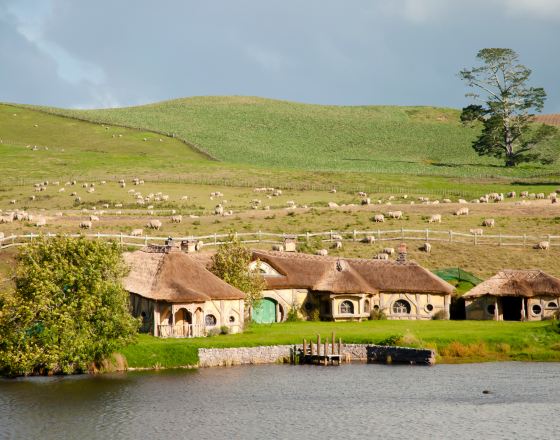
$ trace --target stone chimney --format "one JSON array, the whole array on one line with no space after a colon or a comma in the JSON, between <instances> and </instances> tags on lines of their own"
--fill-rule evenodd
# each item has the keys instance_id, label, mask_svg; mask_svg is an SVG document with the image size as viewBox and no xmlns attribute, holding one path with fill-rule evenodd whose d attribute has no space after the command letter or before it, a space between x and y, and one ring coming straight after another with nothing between
<instances>
[{"instance_id":1,"label":"stone chimney","mask_svg":"<svg viewBox=\"0 0 560 440\"><path fill-rule=\"evenodd\" d=\"M406 262L407 256L407 248L406 243L401 243L398 248L398 255L396 261L396 262L401 264Z\"/></svg>"},{"instance_id":2,"label":"stone chimney","mask_svg":"<svg viewBox=\"0 0 560 440\"><path fill-rule=\"evenodd\" d=\"M297 238L293 236L288 236L284 237L284 251L287 252L296 252L297 240Z\"/></svg>"},{"instance_id":3,"label":"stone chimney","mask_svg":"<svg viewBox=\"0 0 560 440\"><path fill-rule=\"evenodd\" d=\"M198 251L197 246L198 240L194 239L186 239L188 240L183 240L181 243L181 250L182 250L187 253L192 253Z\"/></svg>"}]
</instances>

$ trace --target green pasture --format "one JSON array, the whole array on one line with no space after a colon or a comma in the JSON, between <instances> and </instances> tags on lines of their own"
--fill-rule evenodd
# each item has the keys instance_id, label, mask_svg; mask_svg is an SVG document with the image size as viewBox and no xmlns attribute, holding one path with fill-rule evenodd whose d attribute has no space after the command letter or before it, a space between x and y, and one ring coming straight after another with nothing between
<instances>
[{"instance_id":1,"label":"green pasture","mask_svg":"<svg viewBox=\"0 0 560 440\"><path fill-rule=\"evenodd\" d=\"M183 339L161 339L146 335L140 335L136 344L127 347L120 352L128 359L128 365L133 368L176 367L196 364L198 360L197 353L198 348L215 348L293 344L300 344L304 338L308 340L316 338L317 334L330 337L332 331L346 343L379 343L390 338L400 338L400 345L434 348L440 355L439 362L468 362L508 360L560 361L560 334L554 331L552 322L533 322L529 323L482 321L366 321L346 323L320 322L298 322L263 325L253 324L242 334L213 336L205 338Z\"/></svg>"},{"instance_id":2,"label":"green pasture","mask_svg":"<svg viewBox=\"0 0 560 440\"><path fill-rule=\"evenodd\" d=\"M75 110L40 107L41 110L97 122L154 130L178 136L223 162L278 169L354 172L380 174L448 176L474 178L492 178L498 176L513 178L558 175L558 166L525 165L514 169L505 168L498 159L478 157L470 145L480 128L463 127L459 122L459 110L428 107L354 106L356 107L311 105L251 97L198 97L172 100L137 107L91 110ZM560 135L543 148L560 151Z\"/></svg>"}]
</instances>

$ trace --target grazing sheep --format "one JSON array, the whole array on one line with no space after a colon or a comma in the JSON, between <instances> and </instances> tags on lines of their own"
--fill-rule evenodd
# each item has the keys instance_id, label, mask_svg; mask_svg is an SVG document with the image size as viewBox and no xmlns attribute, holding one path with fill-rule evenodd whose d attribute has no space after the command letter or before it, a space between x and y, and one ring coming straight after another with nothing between
<instances>
[{"instance_id":1,"label":"grazing sheep","mask_svg":"<svg viewBox=\"0 0 560 440\"><path fill-rule=\"evenodd\" d=\"M446 198L441 201L444 203L452 203L452 201L448 198Z\"/></svg>"},{"instance_id":2,"label":"grazing sheep","mask_svg":"<svg viewBox=\"0 0 560 440\"><path fill-rule=\"evenodd\" d=\"M126 183L124 182L123 182L119 184L120 188L125 188L126 187Z\"/></svg>"},{"instance_id":3,"label":"grazing sheep","mask_svg":"<svg viewBox=\"0 0 560 440\"><path fill-rule=\"evenodd\" d=\"M130 235L135 237L144 235L143 234L143 229L133 229L130 234Z\"/></svg>"},{"instance_id":4,"label":"grazing sheep","mask_svg":"<svg viewBox=\"0 0 560 440\"><path fill-rule=\"evenodd\" d=\"M548 250L550 246L550 242L548 241L542 241L535 245L534 249Z\"/></svg>"},{"instance_id":5,"label":"grazing sheep","mask_svg":"<svg viewBox=\"0 0 560 440\"><path fill-rule=\"evenodd\" d=\"M327 256L328 254L328 250L326 249L321 249L316 251L316 255L321 256Z\"/></svg>"},{"instance_id":6,"label":"grazing sheep","mask_svg":"<svg viewBox=\"0 0 560 440\"><path fill-rule=\"evenodd\" d=\"M429 218L428 222L431 223L437 222L440 223L442 219L441 214L434 214Z\"/></svg>"},{"instance_id":7,"label":"grazing sheep","mask_svg":"<svg viewBox=\"0 0 560 440\"><path fill-rule=\"evenodd\" d=\"M469 208L464 207L466 208L461 208L455 212L455 214L456 216L467 215L469 214Z\"/></svg>"},{"instance_id":8,"label":"grazing sheep","mask_svg":"<svg viewBox=\"0 0 560 440\"><path fill-rule=\"evenodd\" d=\"M367 198L362 199L361 201L361 205L370 205L371 203L371 199L366 197Z\"/></svg>"},{"instance_id":9,"label":"grazing sheep","mask_svg":"<svg viewBox=\"0 0 560 440\"><path fill-rule=\"evenodd\" d=\"M283 252L284 250L284 246L280 244L273 244L272 246L272 250L275 251Z\"/></svg>"},{"instance_id":10,"label":"grazing sheep","mask_svg":"<svg viewBox=\"0 0 560 440\"><path fill-rule=\"evenodd\" d=\"M543 193L537 193L536 195L536 199L545 199L545 194Z\"/></svg>"},{"instance_id":11,"label":"grazing sheep","mask_svg":"<svg viewBox=\"0 0 560 440\"><path fill-rule=\"evenodd\" d=\"M38 218L35 224L36 227L41 227L46 226L47 223L45 218L41 217L39 218Z\"/></svg>"},{"instance_id":12,"label":"grazing sheep","mask_svg":"<svg viewBox=\"0 0 560 440\"><path fill-rule=\"evenodd\" d=\"M331 208L337 208L339 205L337 203L333 202L328 202L328 207Z\"/></svg>"},{"instance_id":13,"label":"grazing sheep","mask_svg":"<svg viewBox=\"0 0 560 440\"><path fill-rule=\"evenodd\" d=\"M425 253L430 253L432 248L431 244L426 242L420 247L420 251L427 252Z\"/></svg>"},{"instance_id":14,"label":"grazing sheep","mask_svg":"<svg viewBox=\"0 0 560 440\"><path fill-rule=\"evenodd\" d=\"M474 229L470 229L470 233L473 235L475 235L479 236L483 235L484 230L480 228L476 228Z\"/></svg>"},{"instance_id":15,"label":"grazing sheep","mask_svg":"<svg viewBox=\"0 0 560 440\"><path fill-rule=\"evenodd\" d=\"M186 196L182 196L181 199L183 201L184 201L188 200L188 196L184 195Z\"/></svg>"},{"instance_id":16,"label":"grazing sheep","mask_svg":"<svg viewBox=\"0 0 560 440\"><path fill-rule=\"evenodd\" d=\"M333 188L328 192L331 193L335 193L338 191L334 188Z\"/></svg>"},{"instance_id":17,"label":"grazing sheep","mask_svg":"<svg viewBox=\"0 0 560 440\"><path fill-rule=\"evenodd\" d=\"M385 219L383 214L378 214L374 216L374 222L384 222Z\"/></svg>"},{"instance_id":18,"label":"grazing sheep","mask_svg":"<svg viewBox=\"0 0 560 440\"><path fill-rule=\"evenodd\" d=\"M343 237L341 235L337 234L332 234L331 239L337 241L342 241L343 239Z\"/></svg>"},{"instance_id":19,"label":"grazing sheep","mask_svg":"<svg viewBox=\"0 0 560 440\"><path fill-rule=\"evenodd\" d=\"M402 211L389 211L388 213L388 217L395 219L401 219L403 218L403 214Z\"/></svg>"},{"instance_id":20,"label":"grazing sheep","mask_svg":"<svg viewBox=\"0 0 560 440\"><path fill-rule=\"evenodd\" d=\"M482 226L489 227L494 227L495 225L495 220L491 218L487 219L484 219L482 223Z\"/></svg>"},{"instance_id":21,"label":"grazing sheep","mask_svg":"<svg viewBox=\"0 0 560 440\"><path fill-rule=\"evenodd\" d=\"M224 211L223 205L219 204L215 206L214 213L216 215L223 215Z\"/></svg>"},{"instance_id":22,"label":"grazing sheep","mask_svg":"<svg viewBox=\"0 0 560 440\"><path fill-rule=\"evenodd\" d=\"M161 221L156 219L151 219L146 225L147 228L158 230L160 229L162 225Z\"/></svg>"},{"instance_id":23,"label":"grazing sheep","mask_svg":"<svg viewBox=\"0 0 560 440\"><path fill-rule=\"evenodd\" d=\"M393 255L395 253L395 249L390 247L386 247L388 248L383 248L382 253L389 255Z\"/></svg>"},{"instance_id":24,"label":"grazing sheep","mask_svg":"<svg viewBox=\"0 0 560 440\"><path fill-rule=\"evenodd\" d=\"M171 222L174 223L181 223L183 218L182 219L182 215L175 215L171 217Z\"/></svg>"},{"instance_id":25,"label":"grazing sheep","mask_svg":"<svg viewBox=\"0 0 560 440\"><path fill-rule=\"evenodd\" d=\"M358 196L364 198L368 197L367 196L367 193L365 192L361 192L363 191L359 192L358 191Z\"/></svg>"},{"instance_id":26,"label":"grazing sheep","mask_svg":"<svg viewBox=\"0 0 560 440\"><path fill-rule=\"evenodd\" d=\"M371 236L367 236L362 239L362 241L363 243L372 244L375 242L375 237Z\"/></svg>"},{"instance_id":27,"label":"grazing sheep","mask_svg":"<svg viewBox=\"0 0 560 440\"><path fill-rule=\"evenodd\" d=\"M9 214L8 214L0 216L0 224L4 224L12 223L14 220L14 215L15 214L11 213Z\"/></svg>"},{"instance_id":28,"label":"grazing sheep","mask_svg":"<svg viewBox=\"0 0 560 440\"><path fill-rule=\"evenodd\" d=\"M520 194L521 197L524 198L529 196L529 192L527 191L522 191Z\"/></svg>"},{"instance_id":29,"label":"grazing sheep","mask_svg":"<svg viewBox=\"0 0 560 440\"><path fill-rule=\"evenodd\" d=\"M468 202L466 200L462 199L458 199L458 203L461 204L467 204Z\"/></svg>"},{"instance_id":30,"label":"grazing sheep","mask_svg":"<svg viewBox=\"0 0 560 440\"><path fill-rule=\"evenodd\" d=\"M15 199L11 199L13 200L10 200L10 204L15 205L16 204L16 200Z\"/></svg>"},{"instance_id":31,"label":"grazing sheep","mask_svg":"<svg viewBox=\"0 0 560 440\"><path fill-rule=\"evenodd\" d=\"M389 260L389 255L385 253L381 253L374 256L373 259L382 260Z\"/></svg>"},{"instance_id":32,"label":"grazing sheep","mask_svg":"<svg viewBox=\"0 0 560 440\"><path fill-rule=\"evenodd\" d=\"M82 221L80 224L80 228L85 229L91 229L92 227L92 222L90 221Z\"/></svg>"},{"instance_id":33,"label":"grazing sheep","mask_svg":"<svg viewBox=\"0 0 560 440\"><path fill-rule=\"evenodd\" d=\"M508 198L515 198L516 196L516 192L514 191L510 191L512 192L509 192L506 194Z\"/></svg>"},{"instance_id":34,"label":"grazing sheep","mask_svg":"<svg viewBox=\"0 0 560 440\"><path fill-rule=\"evenodd\" d=\"M337 241L333 244L333 248L336 249L342 249L342 243L341 241Z\"/></svg>"}]
</instances>

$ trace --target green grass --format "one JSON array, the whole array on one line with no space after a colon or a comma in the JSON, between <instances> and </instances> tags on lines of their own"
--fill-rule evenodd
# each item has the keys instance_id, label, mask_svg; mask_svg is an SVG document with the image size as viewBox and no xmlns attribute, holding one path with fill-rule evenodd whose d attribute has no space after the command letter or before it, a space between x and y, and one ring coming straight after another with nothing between
<instances>
[{"instance_id":1,"label":"green grass","mask_svg":"<svg viewBox=\"0 0 560 440\"><path fill-rule=\"evenodd\" d=\"M72 110L40 107L42 110L93 121L173 133L223 162L279 169L419 175L431 175L479 178L500 176L519 177L558 175L558 166L525 165L514 169L503 167L501 160L478 157L470 145L480 129L463 127L459 122L459 111L454 109L426 107L357 106L353 107L310 105L259 98L234 96L230 97L198 97L172 100L138 107L92 110ZM560 135L545 148L560 151Z\"/></svg>"},{"instance_id":2,"label":"green grass","mask_svg":"<svg viewBox=\"0 0 560 440\"><path fill-rule=\"evenodd\" d=\"M127 358L129 366L135 368L146 368L161 367L170 368L197 364L197 348L217 348L288 344L300 344L304 337L308 340L315 338L317 334L329 337L332 331L346 343L376 343L395 335L403 336L402 345L414 345L432 348L449 355L440 357L440 362L468 362L509 360L560 361L560 335L552 330L552 322L532 322L528 323L483 321L367 321L359 323L299 322L265 325L251 325L245 332L240 334L190 339L160 339L147 335L139 335L138 343L127 347L120 352Z\"/></svg>"}]
</instances>

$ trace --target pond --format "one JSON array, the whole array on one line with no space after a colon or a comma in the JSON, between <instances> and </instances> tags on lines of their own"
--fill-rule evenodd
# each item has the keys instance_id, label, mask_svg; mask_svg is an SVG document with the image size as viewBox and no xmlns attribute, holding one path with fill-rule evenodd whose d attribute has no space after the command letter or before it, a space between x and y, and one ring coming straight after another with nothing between
<instances>
[{"instance_id":1,"label":"pond","mask_svg":"<svg viewBox=\"0 0 560 440\"><path fill-rule=\"evenodd\" d=\"M369 438L443 438L466 439L557 438L560 427L560 363L488 363L423 367L354 364L330 367L276 365L151 372L134 372L106 375L0 380L0 438L33 439L161 439L208 439Z\"/></svg>"}]
</instances>

